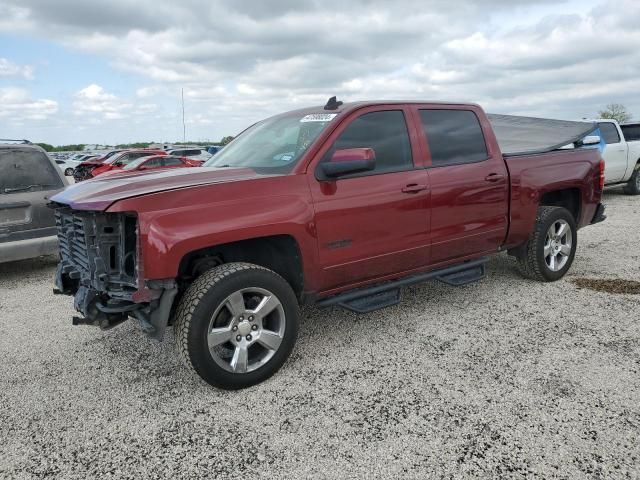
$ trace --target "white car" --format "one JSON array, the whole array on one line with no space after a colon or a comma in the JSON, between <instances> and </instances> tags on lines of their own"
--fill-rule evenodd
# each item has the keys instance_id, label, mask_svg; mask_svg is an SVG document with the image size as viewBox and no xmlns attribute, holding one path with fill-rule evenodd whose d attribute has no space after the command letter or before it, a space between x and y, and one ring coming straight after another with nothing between
<instances>
[{"instance_id":1,"label":"white car","mask_svg":"<svg viewBox=\"0 0 640 480\"><path fill-rule=\"evenodd\" d=\"M53 159L57 165L63 172L65 176L73 176L73 172L76 167L82 162L91 158L95 157L96 155L81 154L77 154L65 160L57 159Z\"/></svg>"},{"instance_id":2,"label":"white car","mask_svg":"<svg viewBox=\"0 0 640 480\"><path fill-rule=\"evenodd\" d=\"M602 139L606 142L606 146L602 155L605 162L605 185L624 185L624 193L631 195L640 195L640 140L632 140L633 136L626 140L623 130L633 125L629 125L622 129L616 120L604 119L592 120L597 123L599 127Z\"/></svg>"},{"instance_id":3,"label":"white car","mask_svg":"<svg viewBox=\"0 0 640 480\"><path fill-rule=\"evenodd\" d=\"M72 176L74 168L78 166L80 162L75 160L69 160L53 159L59 169L63 172L65 176Z\"/></svg>"}]
</instances>

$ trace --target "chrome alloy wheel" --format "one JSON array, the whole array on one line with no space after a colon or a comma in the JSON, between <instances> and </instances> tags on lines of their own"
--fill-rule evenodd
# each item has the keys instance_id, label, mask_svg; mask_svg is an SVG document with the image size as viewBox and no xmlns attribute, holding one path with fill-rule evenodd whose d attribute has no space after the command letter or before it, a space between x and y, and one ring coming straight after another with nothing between
<instances>
[{"instance_id":1,"label":"chrome alloy wheel","mask_svg":"<svg viewBox=\"0 0 640 480\"><path fill-rule=\"evenodd\" d=\"M286 325L286 320L283 307L279 299L270 291L255 287L240 289L228 296L220 305L213 314L208 328L207 343L213 360L221 367L233 373L245 373L253 371L267 363L276 353L284 337Z\"/></svg>"},{"instance_id":2,"label":"chrome alloy wheel","mask_svg":"<svg viewBox=\"0 0 640 480\"><path fill-rule=\"evenodd\" d=\"M552 271L556 272L562 270L568 261L572 251L573 237L571 229L569 225L565 220L559 219L552 224L547 232L544 247L544 257L547 267Z\"/></svg>"}]
</instances>

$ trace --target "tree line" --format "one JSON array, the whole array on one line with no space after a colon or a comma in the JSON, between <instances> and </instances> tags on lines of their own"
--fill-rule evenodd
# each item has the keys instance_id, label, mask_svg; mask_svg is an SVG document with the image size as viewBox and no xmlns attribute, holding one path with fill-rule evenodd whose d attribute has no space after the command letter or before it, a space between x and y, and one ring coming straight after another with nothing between
<instances>
[{"instance_id":1,"label":"tree line","mask_svg":"<svg viewBox=\"0 0 640 480\"><path fill-rule=\"evenodd\" d=\"M56 152L79 151L84 150L86 144L73 144L54 146L50 144L41 142L37 142L36 144L48 152ZM130 149L148 148L151 144L164 143L162 142L133 142L135 143L119 144L114 147L116 148L121 149L125 149L132 148ZM225 145L235 138L232 136L226 136L217 142L200 141L184 142L185 144L198 145L206 145L210 144L221 145Z\"/></svg>"}]
</instances>

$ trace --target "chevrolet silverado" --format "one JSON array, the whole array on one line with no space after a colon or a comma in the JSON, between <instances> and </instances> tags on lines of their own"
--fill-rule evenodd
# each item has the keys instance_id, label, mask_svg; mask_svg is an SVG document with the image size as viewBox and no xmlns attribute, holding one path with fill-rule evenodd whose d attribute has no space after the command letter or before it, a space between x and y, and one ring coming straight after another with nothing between
<instances>
[{"instance_id":1,"label":"chevrolet silverado","mask_svg":"<svg viewBox=\"0 0 640 480\"><path fill-rule=\"evenodd\" d=\"M210 384L227 389L243 388L267 379L281 367L292 351L298 330L301 304L337 305L360 313L399 303L402 286L433 279L457 286L484 278L487 255L505 251L514 256L520 271L528 278L550 283L563 277L575 258L578 229L605 219L601 197L604 167L598 149L557 150L596 129L592 123L559 122L522 132L527 119L497 115L490 119L477 104L402 102L341 103L333 97L324 107L308 108L274 116L250 126L203 167L116 175L82 182L53 197L61 255L55 281L55 293L73 295L77 315L72 322L109 328L132 317L150 337L162 340L167 326L172 324L177 350L187 365Z\"/></svg>"}]
</instances>

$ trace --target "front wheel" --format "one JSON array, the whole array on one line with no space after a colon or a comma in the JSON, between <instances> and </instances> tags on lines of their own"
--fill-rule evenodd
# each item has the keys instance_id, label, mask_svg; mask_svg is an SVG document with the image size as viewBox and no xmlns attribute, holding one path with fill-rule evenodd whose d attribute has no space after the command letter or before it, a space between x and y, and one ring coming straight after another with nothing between
<instances>
[{"instance_id":1,"label":"front wheel","mask_svg":"<svg viewBox=\"0 0 640 480\"><path fill-rule=\"evenodd\" d=\"M204 272L186 291L177 309L174 329L176 345L184 363L211 385L230 390L248 387L264 381L278 371L290 355L297 336L300 315L296 296L287 282L276 273L260 266L246 263L228 263Z\"/></svg>"},{"instance_id":2,"label":"front wheel","mask_svg":"<svg viewBox=\"0 0 640 480\"><path fill-rule=\"evenodd\" d=\"M545 206L538 208L536 223L533 231L517 259L519 270L525 277L546 282L556 281L563 277L569 269L573 261L577 246L577 230L574 218L567 209L560 207Z\"/></svg>"},{"instance_id":3,"label":"front wheel","mask_svg":"<svg viewBox=\"0 0 640 480\"><path fill-rule=\"evenodd\" d=\"M640 195L640 161L635 167L632 175L628 181L625 185L623 189L624 193L630 195Z\"/></svg>"},{"instance_id":4,"label":"front wheel","mask_svg":"<svg viewBox=\"0 0 640 480\"><path fill-rule=\"evenodd\" d=\"M74 172L73 168L67 168L64 172L65 176L72 176L73 174L73 170Z\"/></svg>"}]
</instances>

